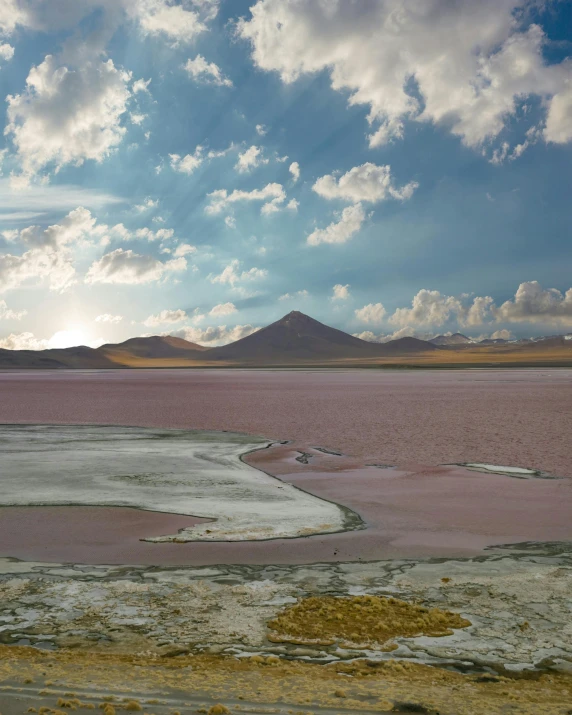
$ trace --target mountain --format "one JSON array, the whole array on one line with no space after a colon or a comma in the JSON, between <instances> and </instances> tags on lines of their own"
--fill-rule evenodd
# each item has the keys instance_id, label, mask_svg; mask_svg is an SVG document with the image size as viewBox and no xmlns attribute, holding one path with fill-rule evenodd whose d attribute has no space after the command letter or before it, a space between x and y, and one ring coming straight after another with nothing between
<instances>
[{"instance_id":1,"label":"mountain","mask_svg":"<svg viewBox=\"0 0 572 715\"><path fill-rule=\"evenodd\" d=\"M172 336L156 336L132 338L118 344L107 344L95 349L84 346L38 351L0 349L0 369L106 369L115 368L241 366L250 367L270 365L279 366L385 366L468 366L472 365L493 366L507 364L572 366L572 334L511 342L485 341L473 344L465 335L438 336L430 342L411 337L401 338L384 343L368 342L326 325L298 311L293 311L279 320L242 339L224 346L209 348ZM438 345L434 344L440 337L448 342Z\"/></svg>"},{"instance_id":2,"label":"mountain","mask_svg":"<svg viewBox=\"0 0 572 715\"><path fill-rule=\"evenodd\" d=\"M269 363L278 364L324 362L339 360L371 359L381 355L408 352L419 352L420 346L431 351L435 346L413 339L404 339L394 342L398 345L373 343L362 340L337 329L328 326L298 311L292 311L288 315L248 336L228 345L210 349L205 357L211 360L265 364ZM415 344L403 341L414 340Z\"/></svg>"},{"instance_id":3,"label":"mountain","mask_svg":"<svg viewBox=\"0 0 572 715\"><path fill-rule=\"evenodd\" d=\"M439 335L429 340L433 345L442 346L459 345L470 344L472 343L471 339L464 335L460 333L455 333L450 335Z\"/></svg>"},{"instance_id":4,"label":"mountain","mask_svg":"<svg viewBox=\"0 0 572 715\"><path fill-rule=\"evenodd\" d=\"M69 368L100 369L112 368L118 366L97 350L83 345L71 348L42 350L38 351L30 350L14 350L0 349L0 368L47 369Z\"/></svg>"},{"instance_id":5,"label":"mountain","mask_svg":"<svg viewBox=\"0 0 572 715\"><path fill-rule=\"evenodd\" d=\"M173 336L151 336L145 337L132 338L118 344L106 344L97 349L100 354L117 366L139 367L152 366L158 361L162 361L166 365L185 364L201 358L201 353L209 349L205 347Z\"/></svg>"}]
</instances>

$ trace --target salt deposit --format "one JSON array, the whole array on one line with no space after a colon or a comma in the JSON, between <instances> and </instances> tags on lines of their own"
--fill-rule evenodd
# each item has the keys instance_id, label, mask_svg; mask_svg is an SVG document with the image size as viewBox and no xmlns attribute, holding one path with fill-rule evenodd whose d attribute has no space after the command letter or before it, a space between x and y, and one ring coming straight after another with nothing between
<instances>
[{"instance_id":1,"label":"salt deposit","mask_svg":"<svg viewBox=\"0 0 572 715\"><path fill-rule=\"evenodd\" d=\"M0 473L2 477L1 506L66 505L138 507L145 510L210 518L216 521L186 527L176 534L148 537L148 541L241 541L299 537L313 534L337 532L362 526L359 517L348 509L306 493L244 463L240 457L253 450L268 447L268 441L250 436L226 432L209 432L100 426L29 426L10 425L0 427Z\"/></svg>"}]
</instances>

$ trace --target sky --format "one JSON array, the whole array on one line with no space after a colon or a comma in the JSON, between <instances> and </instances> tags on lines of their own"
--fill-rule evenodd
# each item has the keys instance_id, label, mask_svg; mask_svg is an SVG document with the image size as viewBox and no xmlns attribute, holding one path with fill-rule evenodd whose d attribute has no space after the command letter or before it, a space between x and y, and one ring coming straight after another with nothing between
<instances>
[{"instance_id":1,"label":"sky","mask_svg":"<svg viewBox=\"0 0 572 715\"><path fill-rule=\"evenodd\" d=\"M459 331L472 337L524 337L570 332L572 323L572 0L115 0L1 0L0 5L0 269L0 348L27 349L118 342L137 335L172 334L208 346L231 342L295 310L368 340L384 341L405 335L427 336Z\"/></svg>"}]
</instances>

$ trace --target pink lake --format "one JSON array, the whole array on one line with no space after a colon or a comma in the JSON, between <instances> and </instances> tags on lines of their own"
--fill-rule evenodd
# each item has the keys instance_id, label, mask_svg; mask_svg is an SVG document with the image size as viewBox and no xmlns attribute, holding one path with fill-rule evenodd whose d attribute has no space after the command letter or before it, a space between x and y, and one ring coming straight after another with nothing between
<instances>
[{"instance_id":1,"label":"pink lake","mask_svg":"<svg viewBox=\"0 0 572 715\"><path fill-rule=\"evenodd\" d=\"M52 508L29 508L40 522L31 532L24 527L29 520L6 516L10 508L0 510L0 555L30 559L98 563L185 564L232 563L296 563L436 555L470 555L490 545L531 540L572 541L572 453L568 443L572 428L572 371L559 369L426 371L345 370L218 370L77 371L0 373L0 423L95 423L241 431L291 443L247 457L250 463L319 496L344 504L358 512L369 526L364 531L275 542L166 544L138 543L132 515L123 515L113 509L101 510L95 524L113 522L113 537L96 546L91 537L78 541L86 507L63 507L70 540L50 530L62 516ZM461 462L480 462L540 469L564 478L557 480L522 480L439 465ZM156 527L183 526L184 516L139 514L136 519L157 517ZM395 471L364 466L372 463L398 465ZM306 465L294 459L301 451L312 455ZM341 452L343 456L324 454L313 446ZM45 536L55 534L48 548Z\"/></svg>"}]
</instances>

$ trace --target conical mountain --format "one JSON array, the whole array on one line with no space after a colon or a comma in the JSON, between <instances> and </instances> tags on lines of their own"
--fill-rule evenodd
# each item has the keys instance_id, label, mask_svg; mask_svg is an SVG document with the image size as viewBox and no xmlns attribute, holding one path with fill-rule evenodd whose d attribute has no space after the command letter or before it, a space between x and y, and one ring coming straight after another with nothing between
<instances>
[{"instance_id":1,"label":"conical mountain","mask_svg":"<svg viewBox=\"0 0 572 715\"><path fill-rule=\"evenodd\" d=\"M231 344L208 350L208 360L240 362L286 364L291 363L366 358L393 352L388 346L368 342L326 325L298 311L292 311L279 320L256 332ZM429 350L434 347L423 341L415 341L425 346Z\"/></svg>"}]
</instances>

